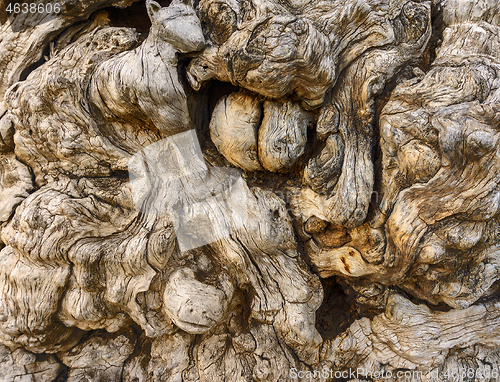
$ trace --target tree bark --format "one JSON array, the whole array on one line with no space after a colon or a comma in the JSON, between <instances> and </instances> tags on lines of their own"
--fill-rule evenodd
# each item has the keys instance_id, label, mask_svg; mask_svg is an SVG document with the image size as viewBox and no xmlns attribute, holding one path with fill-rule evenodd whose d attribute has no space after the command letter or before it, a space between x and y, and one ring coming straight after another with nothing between
<instances>
[{"instance_id":1,"label":"tree bark","mask_svg":"<svg viewBox=\"0 0 500 382\"><path fill-rule=\"evenodd\" d=\"M324 0L213 0L53 2L42 0L25 4L0 0L0 382L116 381L131 382L282 381L496 381L500 374L500 7L498 0L350 0L343 2Z\"/></svg>"}]
</instances>

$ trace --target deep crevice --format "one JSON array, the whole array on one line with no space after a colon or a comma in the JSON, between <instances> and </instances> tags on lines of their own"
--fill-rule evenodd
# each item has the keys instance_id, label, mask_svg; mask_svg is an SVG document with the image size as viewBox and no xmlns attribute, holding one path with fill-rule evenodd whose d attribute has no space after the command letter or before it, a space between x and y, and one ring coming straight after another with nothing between
<instances>
[{"instance_id":1,"label":"deep crevice","mask_svg":"<svg viewBox=\"0 0 500 382\"><path fill-rule=\"evenodd\" d=\"M32 64L27 67L21 72L19 81L25 81L29 75L31 73L41 66L48 60L45 58L50 56L50 43L51 42L47 43L42 52L41 57L38 61Z\"/></svg>"},{"instance_id":2,"label":"deep crevice","mask_svg":"<svg viewBox=\"0 0 500 382\"><path fill-rule=\"evenodd\" d=\"M381 311L358 303L356 299L358 295L345 281L334 277L321 279L324 292L324 298L320 307L316 312L316 328L324 340L332 340L349 328L353 322L363 317L371 319L375 316L381 313Z\"/></svg>"}]
</instances>

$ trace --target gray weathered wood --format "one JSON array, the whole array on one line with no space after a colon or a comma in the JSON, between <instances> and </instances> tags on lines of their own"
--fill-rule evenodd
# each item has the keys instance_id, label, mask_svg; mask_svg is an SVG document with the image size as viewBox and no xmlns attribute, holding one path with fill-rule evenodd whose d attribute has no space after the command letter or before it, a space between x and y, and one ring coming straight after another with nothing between
<instances>
[{"instance_id":1,"label":"gray weathered wood","mask_svg":"<svg viewBox=\"0 0 500 382\"><path fill-rule=\"evenodd\" d=\"M372 375L347 375L351 381L459 382L466 378L444 377L444 373L497 371L500 364L500 219L500 5L497 0L350 0L346 1L218 0L173 0L167 7L151 1L63 1L61 14L8 14L0 8L0 328L0 381L249 382L308 381L313 372L363 370ZM375 373L420 372L422 376L382 378ZM322 373L322 382L337 380ZM473 381L496 380L474 376Z\"/></svg>"}]
</instances>

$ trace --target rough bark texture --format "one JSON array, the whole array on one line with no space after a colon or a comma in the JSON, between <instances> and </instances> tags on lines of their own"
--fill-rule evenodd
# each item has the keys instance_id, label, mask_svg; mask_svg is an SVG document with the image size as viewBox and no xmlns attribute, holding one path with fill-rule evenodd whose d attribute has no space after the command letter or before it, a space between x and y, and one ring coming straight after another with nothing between
<instances>
[{"instance_id":1,"label":"rough bark texture","mask_svg":"<svg viewBox=\"0 0 500 382\"><path fill-rule=\"evenodd\" d=\"M500 379L500 41L500 5L497 0L347 0L239 0L63 1L59 13L42 0L43 12L13 12L13 2L0 1L0 361L0 381L80 382L343 381L495 381Z\"/></svg>"}]
</instances>

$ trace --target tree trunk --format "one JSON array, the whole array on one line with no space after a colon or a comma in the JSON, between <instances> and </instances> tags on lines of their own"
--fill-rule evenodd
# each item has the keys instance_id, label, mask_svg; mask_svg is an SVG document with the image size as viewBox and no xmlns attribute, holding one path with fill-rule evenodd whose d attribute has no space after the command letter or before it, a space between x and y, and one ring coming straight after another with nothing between
<instances>
[{"instance_id":1,"label":"tree trunk","mask_svg":"<svg viewBox=\"0 0 500 382\"><path fill-rule=\"evenodd\" d=\"M497 0L345 0L201 0L145 1L123 0L47 1L19 3L0 0L0 351L0 381L72 382L97 381L149 382L290 381L496 381L500 376L500 83L500 4Z\"/></svg>"}]
</instances>

